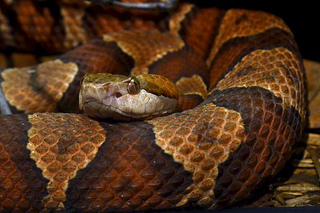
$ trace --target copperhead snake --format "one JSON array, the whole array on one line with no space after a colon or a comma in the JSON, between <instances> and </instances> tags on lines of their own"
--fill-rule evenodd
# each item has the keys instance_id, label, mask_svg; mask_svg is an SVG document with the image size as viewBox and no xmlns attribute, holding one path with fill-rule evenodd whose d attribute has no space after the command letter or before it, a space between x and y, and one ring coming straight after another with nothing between
<instances>
[{"instance_id":1,"label":"copperhead snake","mask_svg":"<svg viewBox=\"0 0 320 213\"><path fill-rule=\"evenodd\" d=\"M297 45L290 30L280 18L267 13L240 9L222 10L215 8L199 8L189 4L182 4L171 13L128 11L121 8L107 7L80 2L76 5L71 1L60 1L52 3L28 0L24 1L0 1L1 47L13 46L22 49L42 48L54 52L67 50L82 43L84 44L65 53L54 60L42 63L34 67L4 69L1 74L1 88L11 110L28 113L0 116L0 211L87 211L92 212L166 209L192 205L213 209L228 207L246 198L278 173L289 159L296 143L301 136L306 117L304 70ZM185 103L196 100L183 108L181 112L144 121L124 122L96 121L78 112L78 90L80 79L87 73L107 72L118 74L158 73L169 78L186 91L179 101ZM197 85L194 93L184 85ZM208 88L208 96L203 95L203 88ZM18 29L13 31L11 25ZM97 36L101 37L88 41Z\"/></svg>"}]
</instances>

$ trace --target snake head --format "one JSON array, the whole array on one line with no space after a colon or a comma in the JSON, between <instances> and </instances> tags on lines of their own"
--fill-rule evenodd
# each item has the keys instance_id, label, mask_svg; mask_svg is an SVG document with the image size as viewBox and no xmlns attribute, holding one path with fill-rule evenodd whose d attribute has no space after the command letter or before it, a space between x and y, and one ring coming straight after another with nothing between
<instances>
[{"instance_id":1,"label":"snake head","mask_svg":"<svg viewBox=\"0 0 320 213\"><path fill-rule=\"evenodd\" d=\"M178 94L175 88L173 83L166 82L164 77L158 77L154 75L127 76L119 75L115 75L104 73L98 73L94 74L90 73L85 75L81 82L81 86L79 96L79 106L88 116L96 118L120 120L126 121L131 120L139 120L149 118L174 112L176 110Z\"/></svg>"}]
</instances>

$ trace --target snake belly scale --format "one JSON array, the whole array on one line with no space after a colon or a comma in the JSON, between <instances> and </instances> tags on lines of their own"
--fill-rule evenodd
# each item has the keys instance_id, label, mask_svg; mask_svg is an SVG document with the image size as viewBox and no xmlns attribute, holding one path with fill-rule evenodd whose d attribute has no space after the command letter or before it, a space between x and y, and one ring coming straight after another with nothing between
<instances>
[{"instance_id":1,"label":"snake belly scale","mask_svg":"<svg viewBox=\"0 0 320 213\"><path fill-rule=\"evenodd\" d=\"M222 10L215 8L201 8L188 4L182 4L170 13L132 11L82 2L75 4L65 1L25 1L0 1L0 24L1 48L12 47L23 49L41 48L53 52L64 51L77 46L55 59L32 67L4 69L1 73L1 88L12 111L28 113L0 116L0 212L79 211L93 212L167 209L192 205L213 209L228 207L246 198L277 174L289 159L306 123L306 97L304 70L297 45L290 30L281 19L269 13L239 9ZM79 113L78 93L80 81L86 73L96 73L100 72L129 75L136 75L149 73L162 75L172 80L180 93L178 102L183 106L181 112L144 121L120 122L98 121Z\"/></svg>"}]
</instances>

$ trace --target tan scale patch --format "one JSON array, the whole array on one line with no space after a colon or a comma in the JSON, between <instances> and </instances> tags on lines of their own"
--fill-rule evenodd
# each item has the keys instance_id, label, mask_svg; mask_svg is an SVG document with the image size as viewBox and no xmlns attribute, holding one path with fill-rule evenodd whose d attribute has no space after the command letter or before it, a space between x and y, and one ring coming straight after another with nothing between
<instances>
[{"instance_id":1,"label":"tan scale patch","mask_svg":"<svg viewBox=\"0 0 320 213\"><path fill-rule=\"evenodd\" d=\"M61 9L61 13L63 18L63 22L65 27L66 36L65 34L64 45L65 47L70 48L74 47L80 44L85 43L89 39L87 34L83 26L82 20L85 13L84 10L75 9L70 7L62 7Z\"/></svg>"},{"instance_id":2,"label":"tan scale patch","mask_svg":"<svg viewBox=\"0 0 320 213\"><path fill-rule=\"evenodd\" d=\"M238 37L246 37L256 35L265 31L272 28L278 28L286 31L292 34L290 30L282 19L278 18L277 16L259 11L251 11L240 9L233 9L227 11L222 21L220 26L219 33L216 39L213 47L209 56L207 60L207 63L209 66L223 44L229 40Z\"/></svg>"},{"instance_id":3,"label":"tan scale patch","mask_svg":"<svg viewBox=\"0 0 320 213\"><path fill-rule=\"evenodd\" d=\"M188 95L195 94L201 96L204 100L207 96L207 89L206 85L203 80L199 75L194 75L191 77L183 77L179 79L176 83L177 90L179 91L179 94Z\"/></svg>"},{"instance_id":4,"label":"tan scale patch","mask_svg":"<svg viewBox=\"0 0 320 213\"><path fill-rule=\"evenodd\" d=\"M172 33L174 35L179 35L179 32L181 28L181 23L185 18L188 13L194 8L194 5L190 4L187 4L185 3L180 5L178 12L177 10L171 17L169 23L170 33Z\"/></svg>"},{"instance_id":5,"label":"tan scale patch","mask_svg":"<svg viewBox=\"0 0 320 213\"><path fill-rule=\"evenodd\" d=\"M64 63L60 60L55 60L42 63L35 67L17 68L7 69L1 73L2 77L4 80L1 84L2 89L6 98L13 107L14 105L17 109L26 113L39 112L50 112L55 110L57 104L60 100L74 78L78 71L78 66L74 63Z\"/></svg>"},{"instance_id":6,"label":"tan scale patch","mask_svg":"<svg viewBox=\"0 0 320 213\"><path fill-rule=\"evenodd\" d=\"M271 91L278 97L283 99L285 105L289 107L291 106L295 107L300 114L301 118L305 116L305 107L304 94L301 94L304 90L302 66L299 62L298 58L291 52L289 50L282 47L278 47L270 50L258 50L254 51L242 58L242 59L224 78L224 79L219 82L215 88L221 90L233 87L243 87L258 86Z\"/></svg>"},{"instance_id":7,"label":"tan scale patch","mask_svg":"<svg viewBox=\"0 0 320 213\"><path fill-rule=\"evenodd\" d=\"M66 193L69 181L74 178L79 170L85 168L95 157L99 147L102 145L106 138L106 132L97 121L92 120L85 116L74 114L67 114L57 113L53 114L49 113L36 113L38 114L29 115L28 119L32 126L28 131L29 141L27 147L31 152L30 156L36 163L37 167L41 169L43 175L49 182L47 186L48 195L44 198L43 203L44 207L49 209L53 208L64 209L64 204L63 203L66 199Z\"/></svg>"},{"instance_id":8,"label":"tan scale patch","mask_svg":"<svg viewBox=\"0 0 320 213\"><path fill-rule=\"evenodd\" d=\"M187 188L183 194L184 197L178 205L179 206L185 204L190 200L195 201L202 206L206 206L211 205L214 201L214 193L215 181L218 176L218 165L226 161L231 153L237 150L241 143L246 140L246 133L241 116L238 112L219 107L213 104L208 104L192 110L187 110L176 116L174 115L159 118L148 121L154 128L156 143L166 153L172 156L175 161L183 165L185 170L193 174L193 184Z\"/></svg>"},{"instance_id":9,"label":"tan scale patch","mask_svg":"<svg viewBox=\"0 0 320 213\"><path fill-rule=\"evenodd\" d=\"M148 74L148 69L147 67L168 53L176 51L182 48L184 44L180 37L169 34L159 33L161 32L155 31L148 32L142 31L127 31L120 33L115 33L102 36L105 42L116 42L122 50L133 58L135 62L135 66L130 75Z\"/></svg>"}]
</instances>

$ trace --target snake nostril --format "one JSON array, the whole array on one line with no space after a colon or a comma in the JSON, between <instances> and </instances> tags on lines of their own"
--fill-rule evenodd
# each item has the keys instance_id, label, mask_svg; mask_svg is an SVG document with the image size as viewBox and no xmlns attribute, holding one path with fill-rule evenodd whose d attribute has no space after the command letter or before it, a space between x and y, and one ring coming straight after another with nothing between
<instances>
[{"instance_id":1,"label":"snake nostril","mask_svg":"<svg viewBox=\"0 0 320 213\"><path fill-rule=\"evenodd\" d=\"M122 96L123 95L119 92L116 92L115 95L116 98L118 98Z\"/></svg>"}]
</instances>

